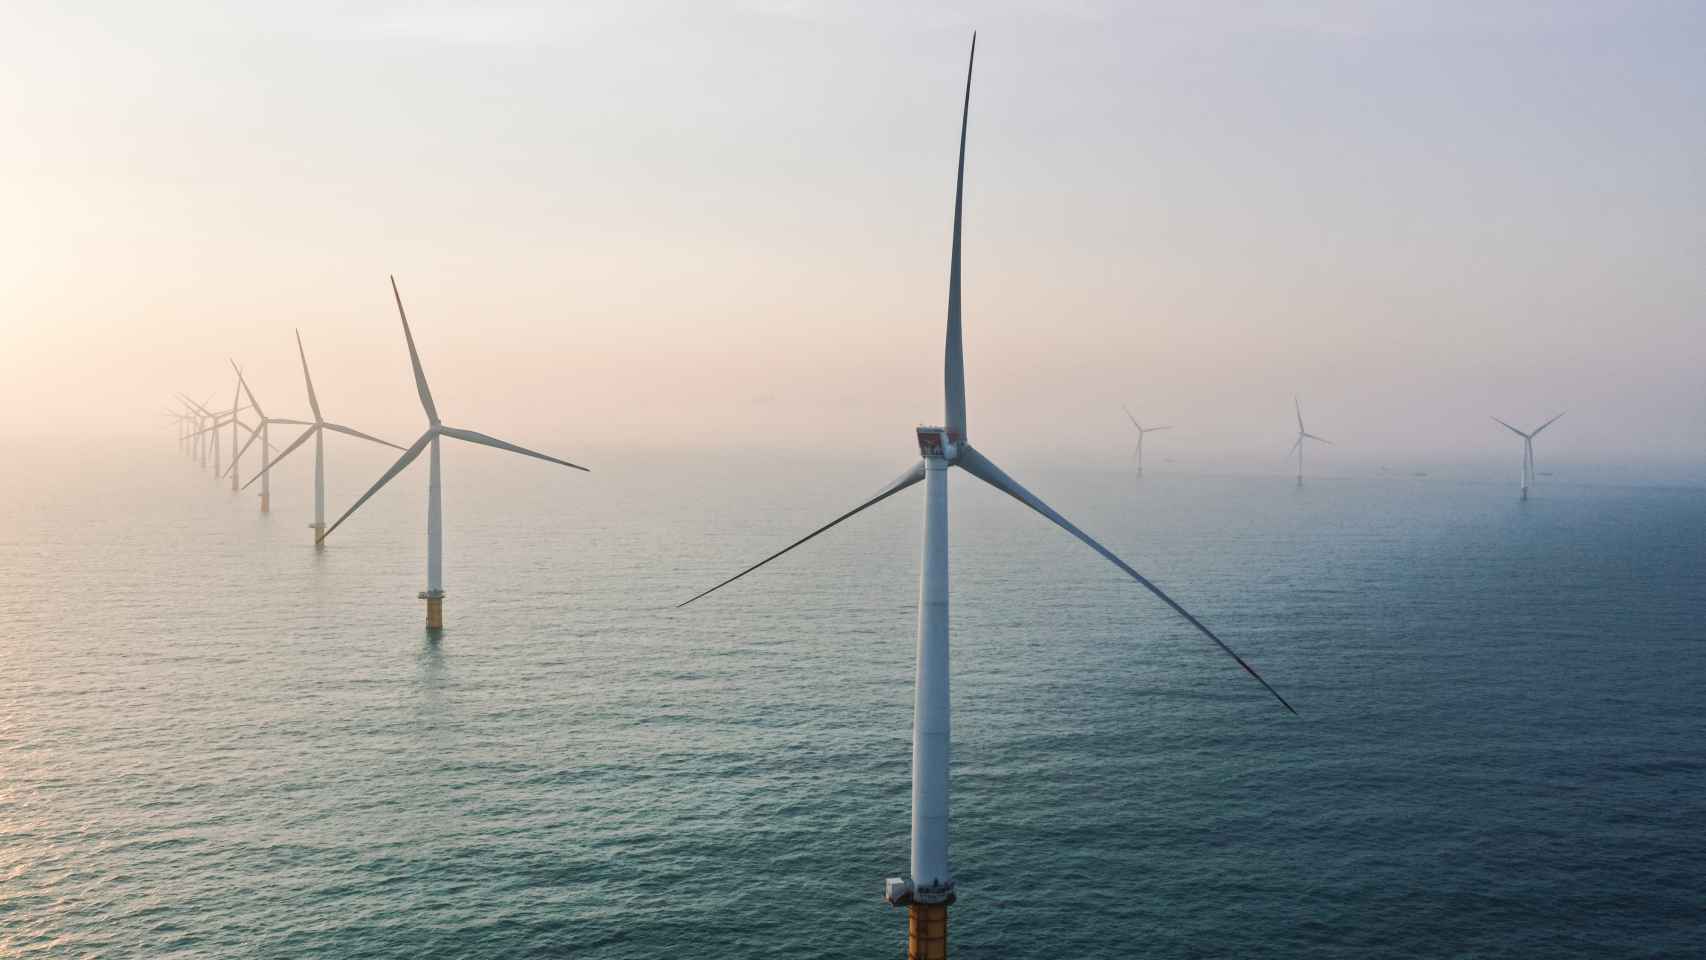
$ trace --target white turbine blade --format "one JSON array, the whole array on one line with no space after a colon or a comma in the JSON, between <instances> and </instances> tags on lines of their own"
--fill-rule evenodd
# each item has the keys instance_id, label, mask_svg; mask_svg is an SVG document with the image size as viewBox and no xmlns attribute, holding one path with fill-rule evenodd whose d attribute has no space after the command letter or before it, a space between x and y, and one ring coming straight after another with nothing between
<instances>
[{"instance_id":1,"label":"white turbine blade","mask_svg":"<svg viewBox=\"0 0 1706 960\"><path fill-rule=\"evenodd\" d=\"M286 447L268 462L248 481L243 486L244 490L270 470L313 435L316 428L310 425L298 438Z\"/></svg>"},{"instance_id":2,"label":"white turbine blade","mask_svg":"<svg viewBox=\"0 0 1706 960\"><path fill-rule=\"evenodd\" d=\"M265 421L267 424L282 425L307 426L314 426L311 422L292 419L276 418L269 418Z\"/></svg>"},{"instance_id":3,"label":"white turbine blade","mask_svg":"<svg viewBox=\"0 0 1706 960\"><path fill-rule=\"evenodd\" d=\"M796 548L856 514L921 481L925 476L925 463L921 460L869 499L785 547L723 581L677 605L683 607L735 581Z\"/></svg>"},{"instance_id":4,"label":"white turbine blade","mask_svg":"<svg viewBox=\"0 0 1706 960\"><path fill-rule=\"evenodd\" d=\"M431 424L436 425L440 422L418 355L395 281L394 276L390 278L395 300L404 329L414 375L420 400Z\"/></svg>"},{"instance_id":5,"label":"white turbine blade","mask_svg":"<svg viewBox=\"0 0 1706 960\"><path fill-rule=\"evenodd\" d=\"M1294 394L1294 407L1296 411L1299 432L1302 433L1306 430L1301 414L1300 401L1298 397Z\"/></svg>"},{"instance_id":6,"label":"white turbine blade","mask_svg":"<svg viewBox=\"0 0 1706 960\"><path fill-rule=\"evenodd\" d=\"M1303 441L1303 436L1301 432L1294 442L1293 448L1289 448L1285 458L1289 458L1296 451Z\"/></svg>"},{"instance_id":7,"label":"white turbine blade","mask_svg":"<svg viewBox=\"0 0 1706 960\"><path fill-rule=\"evenodd\" d=\"M1517 435L1526 439L1530 438L1530 434L1525 433L1496 417L1490 417L1496 422Z\"/></svg>"},{"instance_id":8,"label":"white turbine blade","mask_svg":"<svg viewBox=\"0 0 1706 960\"><path fill-rule=\"evenodd\" d=\"M945 426L950 438L958 442L967 436L963 346L962 341L961 252L963 189L967 124L969 117L969 103L976 36L974 32L968 66L958 160L951 254L949 299L944 368L945 412Z\"/></svg>"},{"instance_id":9,"label":"white turbine blade","mask_svg":"<svg viewBox=\"0 0 1706 960\"><path fill-rule=\"evenodd\" d=\"M325 422L319 424L325 429L332 430L347 435L372 442L399 450L405 450L402 446L362 433L346 426Z\"/></svg>"},{"instance_id":10,"label":"white turbine blade","mask_svg":"<svg viewBox=\"0 0 1706 960\"><path fill-rule=\"evenodd\" d=\"M1155 432L1167 430L1174 428L1170 425L1146 428L1145 428L1143 432Z\"/></svg>"},{"instance_id":11,"label":"white turbine blade","mask_svg":"<svg viewBox=\"0 0 1706 960\"><path fill-rule=\"evenodd\" d=\"M233 359L231 363L238 376L238 382L244 395L248 396L249 404L255 411L260 418L265 419L265 414L246 382L244 375Z\"/></svg>"},{"instance_id":12,"label":"white turbine blade","mask_svg":"<svg viewBox=\"0 0 1706 960\"><path fill-rule=\"evenodd\" d=\"M1141 433L1144 429L1126 405L1122 404L1122 410L1127 414L1128 418L1134 427Z\"/></svg>"},{"instance_id":13,"label":"white turbine blade","mask_svg":"<svg viewBox=\"0 0 1706 960\"><path fill-rule=\"evenodd\" d=\"M299 330L295 331L299 349L299 356L301 360L309 402L317 423L323 419L312 383Z\"/></svg>"},{"instance_id":14,"label":"white turbine blade","mask_svg":"<svg viewBox=\"0 0 1706 960\"><path fill-rule=\"evenodd\" d=\"M411 447L407 448L399 459L335 522L316 537L316 543L321 542L381 488L411 463L428 445L438 433L437 427L427 429Z\"/></svg>"},{"instance_id":15,"label":"white turbine blade","mask_svg":"<svg viewBox=\"0 0 1706 960\"><path fill-rule=\"evenodd\" d=\"M1296 710L1238 654L1196 618L1150 581L1008 476L987 458L968 445L962 445L956 463L970 473L1011 496L1053 522L1104 557L1166 604L1230 656L1289 711L1296 715Z\"/></svg>"},{"instance_id":16,"label":"white turbine blade","mask_svg":"<svg viewBox=\"0 0 1706 960\"><path fill-rule=\"evenodd\" d=\"M1306 438L1315 440L1330 445L1335 445L1333 442L1323 437L1309 433L1305 433L1301 435Z\"/></svg>"},{"instance_id":17,"label":"white turbine blade","mask_svg":"<svg viewBox=\"0 0 1706 960\"><path fill-rule=\"evenodd\" d=\"M225 473L230 474L235 470L241 457L260 436L260 431L250 431L248 438L234 456L231 464Z\"/></svg>"},{"instance_id":18,"label":"white turbine blade","mask_svg":"<svg viewBox=\"0 0 1706 960\"><path fill-rule=\"evenodd\" d=\"M469 430L444 426L440 426L438 431L444 435L469 442L488 446L551 462L585 472L590 472L588 468L525 448L484 434Z\"/></svg>"},{"instance_id":19,"label":"white turbine blade","mask_svg":"<svg viewBox=\"0 0 1706 960\"><path fill-rule=\"evenodd\" d=\"M1529 435L1531 438L1539 435L1539 433L1555 422L1565 414L1561 412L1538 427Z\"/></svg>"}]
</instances>

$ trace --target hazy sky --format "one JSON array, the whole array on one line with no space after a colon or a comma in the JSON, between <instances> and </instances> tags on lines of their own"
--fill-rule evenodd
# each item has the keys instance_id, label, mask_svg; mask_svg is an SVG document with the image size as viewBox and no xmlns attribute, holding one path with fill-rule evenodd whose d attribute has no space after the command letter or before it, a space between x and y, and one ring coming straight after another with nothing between
<instances>
[{"instance_id":1,"label":"hazy sky","mask_svg":"<svg viewBox=\"0 0 1706 960\"><path fill-rule=\"evenodd\" d=\"M945 4L759 1L755 3L397 4L8 3L0 39L0 435L158 433L173 390L230 398L227 355L239 359L274 416L306 412L290 329L301 328L328 416L406 440L422 425L385 276L396 272L444 419L573 457L623 446L829 448L911 455L910 425L938 419L954 152L967 41L980 30L968 160L965 278L970 433L987 450L1128 456L1121 402L1178 430L1166 435L1171 455L1280 457L1290 442L1292 392L1341 457L1517 451L1486 415L1533 423L1568 408L1545 453L1699 458L1706 445L1706 56L1706 8L1697 3Z\"/></svg>"}]
</instances>

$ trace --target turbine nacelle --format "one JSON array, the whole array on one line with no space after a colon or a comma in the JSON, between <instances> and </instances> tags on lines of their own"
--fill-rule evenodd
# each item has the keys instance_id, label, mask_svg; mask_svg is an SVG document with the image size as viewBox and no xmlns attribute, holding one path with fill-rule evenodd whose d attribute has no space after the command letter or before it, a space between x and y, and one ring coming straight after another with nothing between
<instances>
[{"instance_id":1,"label":"turbine nacelle","mask_svg":"<svg viewBox=\"0 0 1706 960\"><path fill-rule=\"evenodd\" d=\"M952 462L958 458L960 447L957 436L945 427L931 426L919 426L916 431L921 455L927 459L934 458Z\"/></svg>"}]
</instances>

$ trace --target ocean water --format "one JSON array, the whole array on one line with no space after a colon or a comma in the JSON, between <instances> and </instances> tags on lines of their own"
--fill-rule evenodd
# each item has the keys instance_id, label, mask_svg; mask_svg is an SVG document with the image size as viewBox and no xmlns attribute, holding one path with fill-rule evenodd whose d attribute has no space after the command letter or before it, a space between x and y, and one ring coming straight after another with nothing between
<instances>
[{"instance_id":1,"label":"ocean water","mask_svg":"<svg viewBox=\"0 0 1706 960\"><path fill-rule=\"evenodd\" d=\"M0 957L901 957L905 915L880 901L882 878L906 872L911 671L922 489L902 494L739 583L683 610L673 605L854 504L910 462L842 463L681 456L601 464L588 476L457 444L446 447L447 629L435 642L422 631L424 463L402 477L316 551L310 544L306 456L282 470L269 517L194 469L167 446L13 458L0 477ZM954 709L952 949L960 957L1702 957L1706 947L1706 489L1545 483L1526 505L1509 484L1403 479L1212 477L1054 469L991 452L1009 471L1196 611L1299 707L1294 719L1209 645L1088 549L965 474L951 477ZM328 442L332 508L340 511L383 467L382 455Z\"/></svg>"}]
</instances>

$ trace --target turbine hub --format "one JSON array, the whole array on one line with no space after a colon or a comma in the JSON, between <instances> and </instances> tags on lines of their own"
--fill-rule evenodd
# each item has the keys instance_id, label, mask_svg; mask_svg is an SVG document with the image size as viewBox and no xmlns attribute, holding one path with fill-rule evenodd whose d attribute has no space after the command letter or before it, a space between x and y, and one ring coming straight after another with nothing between
<instances>
[{"instance_id":1,"label":"turbine hub","mask_svg":"<svg viewBox=\"0 0 1706 960\"><path fill-rule=\"evenodd\" d=\"M950 462L957 458L959 449L955 440L946 428L933 426L918 426L917 437L921 454L927 459L932 458L942 459Z\"/></svg>"}]
</instances>

